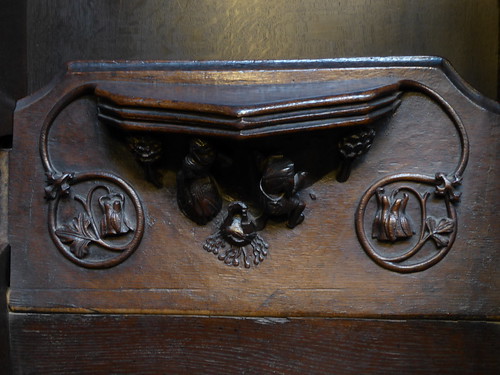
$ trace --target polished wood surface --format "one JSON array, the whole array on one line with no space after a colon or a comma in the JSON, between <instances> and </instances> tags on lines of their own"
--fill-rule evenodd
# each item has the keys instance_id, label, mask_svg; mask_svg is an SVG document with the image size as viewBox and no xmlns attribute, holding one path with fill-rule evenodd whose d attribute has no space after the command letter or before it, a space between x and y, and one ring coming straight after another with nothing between
<instances>
[{"instance_id":1,"label":"polished wood surface","mask_svg":"<svg viewBox=\"0 0 500 375\"><path fill-rule=\"evenodd\" d=\"M219 318L125 315L11 314L11 321L13 353L15 373L58 374L107 374L111 373L130 374L298 374L454 374L496 374L500 367L499 348L500 327L496 323L419 320L412 321L348 320L331 319Z\"/></svg>"},{"instance_id":2,"label":"polished wood surface","mask_svg":"<svg viewBox=\"0 0 500 375\"><path fill-rule=\"evenodd\" d=\"M70 65L66 78L39 94L20 102L16 116L16 138L11 158L10 201L12 264L10 307L13 311L64 312L110 312L264 316L416 317L420 316L476 319L498 318L500 303L497 253L500 248L500 238L489 223L499 210L495 192L498 181L496 150L493 135L499 124L498 104L478 97L466 89L443 60L430 58L272 63L175 63L129 64L103 63ZM143 172L116 132L97 121L96 102L89 96L82 96L57 115L50 135L39 136L43 125L60 105L55 102L72 100L70 95L98 82L132 82L154 80L155 84L174 82L229 85L280 84L317 81L363 80L375 77L390 77L396 81L415 80L436 89L462 119L469 135L471 154L461 187L462 199L456 206L458 218L456 242L444 259L429 269L411 274L399 274L375 264L367 255L360 244L354 226L354 217L360 198L374 181L389 174L409 172L434 175L438 171L452 171L460 158L460 138L453 130L453 124L438 106L421 94L404 94L400 107L388 121L376 123L374 127L379 134L370 151L355 167L348 182L335 183L336 165L332 166L304 191L302 198L307 205L304 222L292 230L278 222L271 222L261 234L270 245L268 259L256 268L229 267L202 248L223 219L224 209L213 223L199 227L183 215L176 206L175 173L184 154L175 145L185 142L173 135L169 162L162 167L163 187L159 189L144 179ZM110 269L87 269L84 258L75 258L61 242L56 248L47 228L47 214L52 208L43 193L46 181L44 167L52 163L61 171L106 171L121 176L136 188L145 212L144 238L134 253L128 250L122 264L104 263ZM309 161L305 166L324 163L313 136L306 132L286 141L299 153L305 152ZM276 137L266 149L271 151L284 140ZM237 143L237 150L249 154L248 144ZM133 226L139 232L139 218ZM422 194L427 190L417 184ZM328 139L322 132L318 138Z\"/></svg>"},{"instance_id":3,"label":"polished wood surface","mask_svg":"<svg viewBox=\"0 0 500 375\"><path fill-rule=\"evenodd\" d=\"M32 93L46 84L63 69L63 64L72 60L101 59L226 60L293 59L331 58L365 56L430 55L442 56L450 60L463 78L484 94L492 98L497 98L499 16L497 0L422 0L418 1L396 0L353 0L345 1L311 0L244 1L232 0L207 1L113 0L104 1L72 0L33 1L27 0L27 42L28 64L27 72L28 92Z\"/></svg>"},{"instance_id":4,"label":"polished wood surface","mask_svg":"<svg viewBox=\"0 0 500 375\"><path fill-rule=\"evenodd\" d=\"M11 147L12 116L16 100L41 88L63 69L65 62L78 59L168 59L173 60L330 58L339 57L409 55L438 55L449 59L466 81L489 98L498 98L498 56L499 34L498 3L494 0L429 0L414 2L402 0L354 0L339 2L323 0L311 0L306 3L298 0L265 2L256 0L243 2L227 0L214 2L206 1L109 0L96 2L87 0L63 1L4 0L0 14L0 113L0 146Z\"/></svg>"},{"instance_id":5,"label":"polished wood surface","mask_svg":"<svg viewBox=\"0 0 500 375\"><path fill-rule=\"evenodd\" d=\"M339 2L320 0L237 1L77 0L3 0L0 19L0 147L10 147L15 100L47 87L18 105L17 120L26 124L16 129L10 209L11 235L6 237L8 152L1 152L0 265L0 374L132 373L323 374L393 373L496 374L500 371L498 319L499 314L498 239L495 222L500 209L496 192L498 185L498 107L458 78L449 66L440 62L412 69L391 66L392 78L411 77L434 87L456 109L466 125L471 141L471 158L461 187L462 201L457 205L458 235L449 253L437 264L421 272L402 274L383 269L369 258L355 238L354 212L364 189L381 176L398 171L431 173L453 167L458 158L459 142L450 120L431 102L417 93L402 94L402 105L388 123L376 122L373 149L353 162L348 182L338 184L345 161L335 159L325 163L324 152L314 160L317 180L299 193L306 204L304 222L289 230L284 222L268 224L262 236L270 243L269 254L258 267L228 266L203 249L205 239L220 227L218 219L201 228L180 212L176 199L176 174L186 153L186 138L175 138L160 159L148 154L151 146L138 137L136 154L110 129L99 125L95 99L90 96L78 100L60 115L49 140L51 156L67 170L92 167L121 174L136 187L148 208L144 243L121 264L107 270L83 269L64 257L47 237L45 177L38 154L39 121L69 86L56 86L68 60L110 59L113 64L95 64L82 74L85 63L73 63L72 74L88 77L100 69L99 79L130 80L130 72L116 59L225 60L283 59L407 55L439 55L450 60L463 78L483 94L498 99L499 6L496 0L379 0L355 0ZM343 63L303 74L304 65L296 67L299 74L262 67L266 64L250 61L233 68L223 64L180 74L152 70L143 74L144 81L159 79L174 85L180 79L197 84L281 84L295 80L365 79L373 76L372 69L342 70ZM318 143L310 142L296 156L317 154ZM191 316L195 314L241 314L247 317ZM14 256L11 269L10 245L12 240ZM132 115L144 119L143 112L132 111ZM296 171L301 171L305 164L295 162ZM128 109L113 107L122 116ZM246 73L252 67L260 73Z\"/></svg>"}]
</instances>

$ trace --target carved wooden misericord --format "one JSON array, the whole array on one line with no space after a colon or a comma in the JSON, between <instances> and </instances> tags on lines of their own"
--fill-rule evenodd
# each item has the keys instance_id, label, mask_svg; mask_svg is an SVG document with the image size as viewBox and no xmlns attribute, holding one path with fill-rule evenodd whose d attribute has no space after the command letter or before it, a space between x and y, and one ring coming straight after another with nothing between
<instances>
[{"instance_id":1,"label":"carved wooden misericord","mask_svg":"<svg viewBox=\"0 0 500 375\"><path fill-rule=\"evenodd\" d=\"M30 157L36 171L29 177L45 190L44 199L29 207L40 223L45 211L50 243L45 241L44 254L27 256L44 256L48 265L60 264L51 247L82 269L94 269L87 286L85 278L69 282L84 289L108 280L98 269L116 267L118 279L107 284L111 291L130 267L148 270L139 279L127 281L131 290L181 288L192 289L209 305L202 280L183 283L182 273L191 274L189 267L220 272L222 280L209 279L217 285L237 269L246 272L244 278L269 278L274 286L280 285L279 273L307 267L320 274L315 290L332 289L331 278L348 257L355 257L357 266L368 269L371 261L381 267L374 272L389 280L391 274L423 272L441 262L460 239L463 197L460 186L468 180L470 147L467 125L455 107L462 94L467 100L479 100L464 90L460 79L438 58L341 61L161 63L71 63L64 78L42 96L26 100L18 111L19 122L32 128L39 151L38 160ZM171 297L176 309L196 311L194 300L185 304L182 297ZM257 297L242 304L249 308L269 292L264 285L254 285ZM38 106L49 109L33 119L26 108ZM298 289L290 271L282 287ZM22 297L31 286L19 287L19 306L23 306ZM88 147L86 156L70 151L79 146ZM165 309L166 304L152 301L153 308ZM459 87L451 96L442 88ZM324 311L313 301L310 311ZM405 146L417 151L405 156ZM17 239L21 228L14 228L12 233ZM20 174L19 165L14 163L13 172ZM222 272L219 266L233 266ZM13 194L13 202L21 198Z\"/></svg>"}]
</instances>

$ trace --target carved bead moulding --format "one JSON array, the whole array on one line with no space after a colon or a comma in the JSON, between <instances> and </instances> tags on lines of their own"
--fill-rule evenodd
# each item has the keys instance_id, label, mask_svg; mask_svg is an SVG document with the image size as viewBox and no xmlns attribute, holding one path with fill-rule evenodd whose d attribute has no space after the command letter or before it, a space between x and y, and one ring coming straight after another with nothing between
<instances>
[{"instance_id":1,"label":"carved bead moulding","mask_svg":"<svg viewBox=\"0 0 500 375\"><path fill-rule=\"evenodd\" d=\"M87 268L107 268L123 262L139 247L145 228L145 213L138 192L122 177L103 171L77 171L60 169L51 159L48 144L50 130L57 116L71 103L84 96L96 97L98 120L124 142L143 170L144 178L158 189L164 187L161 171L171 147L166 140L181 136L186 145L175 157L176 198L179 211L196 225L213 225L213 234L201 240L199 246L227 265L249 268L261 264L274 246L266 240L265 229L269 220L283 222L291 230L306 220L304 188L315 183L323 164L337 170L336 179L341 183L348 181L352 169L376 141L378 124L389 121L407 92L418 92L436 103L451 120L460 139L460 161L453 171L433 171L429 174L400 173L383 177L366 189L357 208L353 207L357 237L366 254L381 267L398 272L422 271L437 263L448 253L457 236L458 222L455 206L461 197L457 190L468 162L469 146L466 131L456 111L434 90L416 81L369 77L351 80L297 82L273 84L155 82L154 78L147 80L111 80L95 81L78 86L56 104L45 120L40 137L40 154L47 178L45 193L48 206L49 233L58 250L72 262ZM305 163L298 155L307 143L316 157Z\"/></svg>"}]
</instances>

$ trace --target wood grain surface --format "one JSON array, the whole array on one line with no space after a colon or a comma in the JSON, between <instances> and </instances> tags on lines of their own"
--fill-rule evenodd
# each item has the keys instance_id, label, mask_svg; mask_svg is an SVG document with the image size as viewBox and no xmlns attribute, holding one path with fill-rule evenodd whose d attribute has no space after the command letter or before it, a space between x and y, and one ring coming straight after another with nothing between
<instances>
[{"instance_id":1,"label":"wood grain surface","mask_svg":"<svg viewBox=\"0 0 500 375\"><path fill-rule=\"evenodd\" d=\"M362 374L497 374L500 367L499 346L500 328L497 323L438 321L382 321L319 319L256 319L121 315L11 314L13 360L15 373L30 374L160 374Z\"/></svg>"},{"instance_id":2,"label":"wood grain surface","mask_svg":"<svg viewBox=\"0 0 500 375\"><path fill-rule=\"evenodd\" d=\"M6 297L9 284L10 269L10 249L8 245L4 244L0 244L0 370L5 374L9 374L11 369L10 354L10 345L9 322L9 314Z\"/></svg>"},{"instance_id":3,"label":"wood grain surface","mask_svg":"<svg viewBox=\"0 0 500 375\"><path fill-rule=\"evenodd\" d=\"M16 116L17 137L11 160L10 235L12 250L12 279L9 305L14 311L109 312L271 316L415 317L420 316L478 318L495 318L499 316L500 297L498 257L500 238L492 223L499 210L496 188L498 181L495 135L498 131L499 115L473 103L469 94L456 88L440 66L392 66L389 59L383 68L363 67L358 60L357 70L339 66L308 69L286 69L278 64L260 64L259 70L243 69L237 64L208 64L206 70L194 62L181 71L176 64L155 70L146 66L126 71L127 64L73 66L64 81L20 103ZM452 171L459 158L459 141L451 122L435 104L419 94L406 94L397 112L388 122L377 124L379 135L369 154L356 165L347 183L335 183L335 170L328 172L303 193L307 206L305 222L291 231L281 223L271 223L262 234L270 245L270 256L258 267L248 269L227 266L203 249L204 240L216 229L216 221L204 227L194 224L178 211L175 190L175 167L165 166L162 190L143 180L143 173L123 142L96 120L96 103L87 96L73 103L57 117L48 141L52 161L63 171L104 170L121 176L136 188L146 210L145 235L138 250L125 262L113 268L102 270L85 269L70 262L55 247L47 230L47 202L44 197L45 175L38 150L38 139L42 122L56 101L75 88L95 80L152 80L159 82L207 82L223 84L281 83L320 80L363 79L387 75L395 79L415 79L434 88L455 108L466 126L471 142L471 156L461 189L463 199L457 206L459 220L457 240L449 254L439 263L426 271L403 275L381 268L370 259L360 246L354 228L354 214L361 196L374 181L389 174L408 171L433 175L437 171ZM299 150L308 144L304 137L298 136ZM499 107L491 102L491 110Z\"/></svg>"},{"instance_id":4,"label":"wood grain surface","mask_svg":"<svg viewBox=\"0 0 500 375\"><path fill-rule=\"evenodd\" d=\"M477 89L492 98L497 98L498 78L498 52L499 38L498 3L494 0L450 0L409 2L402 0L356 0L340 2L312 0L305 3L297 0L265 2L257 0L242 2L232 0L210 1L107 0L98 2L90 0L57 1L4 0L0 14L0 50L4 52L0 56L0 136L7 136L2 140L5 148L11 145L12 115L16 100L41 88L62 70L65 62L78 59L167 59L173 60L330 58L337 57L406 55L436 55L445 57L451 61L462 76Z\"/></svg>"},{"instance_id":5,"label":"wood grain surface","mask_svg":"<svg viewBox=\"0 0 500 375\"><path fill-rule=\"evenodd\" d=\"M116 0L100 1L78 0L52 0L48 1L27 1L27 17L28 85L30 94L45 85L63 69L64 62L81 59L243 60L267 59L328 58L364 56L425 55L443 56L451 61L461 75L478 90L492 98L496 98L497 90L499 20L498 2L494 0L425 0L417 1L395 0L356 0L344 1L310 0L247 1L229 0L209 1Z\"/></svg>"}]
</instances>

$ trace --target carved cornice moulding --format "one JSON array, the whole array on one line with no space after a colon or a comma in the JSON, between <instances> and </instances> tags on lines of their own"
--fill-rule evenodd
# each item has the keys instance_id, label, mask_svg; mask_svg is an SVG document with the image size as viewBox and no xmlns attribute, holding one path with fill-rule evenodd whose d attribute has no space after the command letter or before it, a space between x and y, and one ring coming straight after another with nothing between
<instances>
[{"instance_id":1,"label":"carved cornice moulding","mask_svg":"<svg viewBox=\"0 0 500 375\"><path fill-rule=\"evenodd\" d=\"M188 253L204 249L226 265L235 266L253 277L264 271L262 261L281 268L283 260L299 255L274 256L292 236L301 236L327 249L329 238L350 238L333 246L349 246L353 252L361 250L385 272L411 273L425 271L442 261L460 236L460 185L467 180L470 145L465 122L453 102L460 102L461 94L479 106L473 109L498 120L499 105L470 90L443 59L431 57L289 61L188 62L71 62L65 75L47 89L18 103L19 122L29 125L30 109L39 107L33 129L39 129L39 163L45 175L45 201L37 206L47 212L48 233L54 245L64 257L82 268L99 269L114 267L126 261L144 268L146 263L132 253L156 249L166 240L156 235L159 225L167 232L191 224L193 233L201 230L205 235L192 238ZM372 173L368 179L355 175L364 163L377 164L373 159L385 154L379 147L373 156L371 145L392 140L394 124L414 123L420 114L427 124L433 115L450 140L442 139L435 154L432 150L432 133L422 137L422 159L431 161L427 167L418 160L415 167L400 149L391 164L393 172ZM354 192L364 190L356 204L323 200L323 209L316 209L319 215L331 214L335 226L323 237L321 217L315 217L316 189L330 195L340 184ZM82 160L67 154L73 127L80 128L82 140L87 131L96 142L97 155L114 154L116 159ZM399 116L399 108L417 97L432 114L405 109ZM171 249L153 256L161 270L169 260ZM179 233L171 238L174 246L185 246L187 237ZM176 202L175 213L171 204L163 211L155 206L155 201ZM152 212L162 212L161 223L151 219ZM419 135L419 129L408 127L408 134ZM18 237L19 228L11 228L11 235ZM344 211L352 214L350 223L345 218ZM59 263L50 252L50 263ZM121 153L127 148L130 156ZM189 261L180 268L187 269Z\"/></svg>"}]
</instances>

